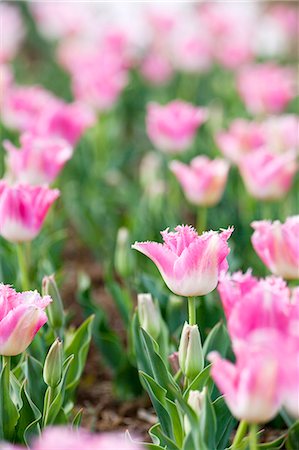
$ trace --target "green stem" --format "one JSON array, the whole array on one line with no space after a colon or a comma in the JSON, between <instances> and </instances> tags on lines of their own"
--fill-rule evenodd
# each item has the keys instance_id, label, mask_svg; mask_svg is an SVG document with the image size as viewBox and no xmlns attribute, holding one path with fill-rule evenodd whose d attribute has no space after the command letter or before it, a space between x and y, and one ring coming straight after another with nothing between
<instances>
[{"instance_id":1,"label":"green stem","mask_svg":"<svg viewBox=\"0 0 299 450\"><path fill-rule=\"evenodd\" d=\"M245 436L247 431L248 425L246 421L244 420L242 420L239 424L236 434L233 441L231 449L237 449L240 444Z\"/></svg>"},{"instance_id":2,"label":"green stem","mask_svg":"<svg viewBox=\"0 0 299 450\"><path fill-rule=\"evenodd\" d=\"M180 369L179 369L174 376L174 380L177 381L181 378L182 374L182 370Z\"/></svg>"},{"instance_id":3,"label":"green stem","mask_svg":"<svg viewBox=\"0 0 299 450\"><path fill-rule=\"evenodd\" d=\"M197 231L199 234L205 231L207 226L207 207L199 207L197 211L196 226Z\"/></svg>"},{"instance_id":4,"label":"green stem","mask_svg":"<svg viewBox=\"0 0 299 450\"><path fill-rule=\"evenodd\" d=\"M23 245L19 243L20 244L16 244L17 255L19 267L21 278L21 286L23 291L27 291L30 289L28 273L28 265L25 256L24 249Z\"/></svg>"},{"instance_id":5,"label":"green stem","mask_svg":"<svg viewBox=\"0 0 299 450\"><path fill-rule=\"evenodd\" d=\"M6 390L8 394L9 397L10 395L10 373L11 361L11 357L9 356L4 356L3 354L2 359L2 371L6 363L7 369L4 374L4 390Z\"/></svg>"},{"instance_id":6,"label":"green stem","mask_svg":"<svg viewBox=\"0 0 299 450\"><path fill-rule=\"evenodd\" d=\"M249 441L250 447L249 445L250 450L257 450L258 448L257 429L257 425L255 424L251 424L250 426Z\"/></svg>"},{"instance_id":7,"label":"green stem","mask_svg":"<svg viewBox=\"0 0 299 450\"><path fill-rule=\"evenodd\" d=\"M196 302L195 304L196 298L194 297L188 297L188 305L189 323L191 325L195 325L196 323Z\"/></svg>"},{"instance_id":8,"label":"green stem","mask_svg":"<svg viewBox=\"0 0 299 450\"><path fill-rule=\"evenodd\" d=\"M42 422L42 427L45 428L48 424L49 412L51 404L53 400L54 394L54 390L52 387L48 386L48 388L45 394L44 401L43 417Z\"/></svg>"}]
</instances>

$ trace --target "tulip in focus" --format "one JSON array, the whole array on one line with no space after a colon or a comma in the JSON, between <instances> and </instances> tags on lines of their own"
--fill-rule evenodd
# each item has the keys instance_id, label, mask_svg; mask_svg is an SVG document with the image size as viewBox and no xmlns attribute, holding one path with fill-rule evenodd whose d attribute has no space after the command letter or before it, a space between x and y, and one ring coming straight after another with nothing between
<instances>
[{"instance_id":1,"label":"tulip in focus","mask_svg":"<svg viewBox=\"0 0 299 450\"><path fill-rule=\"evenodd\" d=\"M15 186L10 186L4 182L0 182L0 235L9 241L14 243L18 243L34 239L40 231L48 211L51 205L59 196L59 192L57 189L51 190L44 186L33 186L20 184Z\"/></svg>"},{"instance_id":2,"label":"tulip in focus","mask_svg":"<svg viewBox=\"0 0 299 450\"><path fill-rule=\"evenodd\" d=\"M65 164L73 156L73 150L69 143L63 139L54 137L42 137L36 136L30 133L27 133L20 136L21 149L18 149L8 141L4 141L4 147L7 152L7 159L6 159L8 174L8 178L19 183L35 185L52 183L55 179Z\"/></svg>"},{"instance_id":3,"label":"tulip in focus","mask_svg":"<svg viewBox=\"0 0 299 450\"><path fill-rule=\"evenodd\" d=\"M283 224L277 220L273 222L267 221L256 221L251 224L255 231L252 236L252 243L255 250L259 257L271 272L286 279L299 279L299 216L291 216Z\"/></svg>"},{"instance_id":4,"label":"tulip in focus","mask_svg":"<svg viewBox=\"0 0 299 450\"><path fill-rule=\"evenodd\" d=\"M190 325L185 321L182 332L180 340L179 351L179 362L182 372L189 380L193 380L202 370L204 366L204 360L200 335L199 330L197 325Z\"/></svg>"},{"instance_id":5,"label":"tulip in focus","mask_svg":"<svg viewBox=\"0 0 299 450\"><path fill-rule=\"evenodd\" d=\"M241 158L239 165L240 172L246 188L251 195L257 199L269 201L270 200L277 200L283 198L291 188L294 176L297 170L296 154L296 150L290 150L282 154L275 154L266 149L259 149Z\"/></svg>"},{"instance_id":6,"label":"tulip in focus","mask_svg":"<svg viewBox=\"0 0 299 450\"><path fill-rule=\"evenodd\" d=\"M186 150L191 146L198 128L206 119L207 115L206 111L202 108L195 107L187 102L176 100L165 105L161 105L156 103L151 103L148 105L146 121L147 131L148 135L154 146L158 149L167 153L179 153Z\"/></svg>"},{"instance_id":7,"label":"tulip in focus","mask_svg":"<svg viewBox=\"0 0 299 450\"><path fill-rule=\"evenodd\" d=\"M60 382L62 377L63 361L63 350L62 343L58 337L54 342L50 348L45 360L43 370L43 378L46 384L54 389Z\"/></svg>"},{"instance_id":8,"label":"tulip in focus","mask_svg":"<svg viewBox=\"0 0 299 450\"><path fill-rule=\"evenodd\" d=\"M188 297L204 295L214 290L218 283L220 272L227 270L228 266L226 258L230 252L227 242L232 233L233 227L218 233L214 231L205 232L199 236L193 227L185 225L175 227L174 233L167 230L161 232L164 242L163 244L155 242L136 242L132 247L149 257L157 266L168 288L176 294Z\"/></svg>"},{"instance_id":9,"label":"tulip in focus","mask_svg":"<svg viewBox=\"0 0 299 450\"><path fill-rule=\"evenodd\" d=\"M34 337L39 330L47 321L47 317L44 310L52 300L49 296L41 297L37 291L30 291L18 293L8 285L0 284L0 355L9 356L14 356L23 352L31 343Z\"/></svg>"},{"instance_id":10,"label":"tulip in focus","mask_svg":"<svg viewBox=\"0 0 299 450\"><path fill-rule=\"evenodd\" d=\"M177 178L180 183L189 202L201 206L213 206L219 202L223 194L227 179L229 169L229 165L225 160L218 158L211 160L207 157L203 156L196 156L191 162L189 166L178 161L172 161L170 164L170 168Z\"/></svg>"},{"instance_id":11,"label":"tulip in focus","mask_svg":"<svg viewBox=\"0 0 299 450\"><path fill-rule=\"evenodd\" d=\"M258 64L246 67L238 74L237 85L239 93L245 103L247 110L254 114L281 113L287 105L296 95L296 86L295 73L289 67L283 67L270 63Z\"/></svg>"}]
</instances>

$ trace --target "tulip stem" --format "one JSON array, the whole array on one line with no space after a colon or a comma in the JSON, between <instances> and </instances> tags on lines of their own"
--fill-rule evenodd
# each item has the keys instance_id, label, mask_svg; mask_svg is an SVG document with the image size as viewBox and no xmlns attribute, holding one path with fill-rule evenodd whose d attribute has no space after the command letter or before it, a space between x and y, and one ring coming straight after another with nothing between
<instances>
[{"instance_id":1,"label":"tulip stem","mask_svg":"<svg viewBox=\"0 0 299 450\"><path fill-rule=\"evenodd\" d=\"M196 226L198 234L200 234L206 230L207 222L207 208L203 206L198 208L196 222Z\"/></svg>"},{"instance_id":2,"label":"tulip stem","mask_svg":"<svg viewBox=\"0 0 299 450\"><path fill-rule=\"evenodd\" d=\"M249 441L250 447L249 445L250 450L257 450L258 447L257 442L257 425L255 424L251 424L250 426Z\"/></svg>"},{"instance_id":3,"label":"tulip stem","mask_svg":"<svg viewBox=\"0 0 299 450\"><path fill-rule=\"evenodd\" d=\"M20 273L21 279L21 286L23 291L28 291L30 287L29 285L28 268L27 262L25 257L24 248L19 242L18 244L16 244L17 255Z\"/></svg>"},{"instance_id":4,"label":"tulip stem","mask_svg":"<svg viewBox=\"0 0 299 450\"><path fill-rule=\"evenodd\" d=\"M244 420L240 421L240 422L235 435L232 445L231 449L237 449L239 445L242 441L246 434L248 426L247 422Z\"/></svg>"},{"instance_id":5,"label":"tulip stem","mask_svg":"<svg viewBox=\"0 0 299 450\"><path fill-rule=\"evenodd\" d=\"M195 297L188 297L188 306L189 320L189 324L191 325L195 325L196 323L196 308Z\"/></svg>"}]
</instances>

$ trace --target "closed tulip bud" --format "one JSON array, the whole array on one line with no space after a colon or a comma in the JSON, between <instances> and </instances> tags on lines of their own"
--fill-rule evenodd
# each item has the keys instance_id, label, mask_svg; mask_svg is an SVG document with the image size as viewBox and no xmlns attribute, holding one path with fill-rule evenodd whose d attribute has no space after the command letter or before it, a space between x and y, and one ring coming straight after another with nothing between
<instances>
[{"instance_id":1,"label":"closed tulip bud","mask_svg":"<svg viewBox=\"0 0 299 450\"><path fill-rule=\"evenodd\" d=\"M199 419L203 406L204 400L206 393L206 389L205 387L202 391L194 390L190 390L188 399L187 403L193 410L196 414ZM191 426L188 418L185 414L184 419L184 425L185 433L188 434L191 430Z\"/></svg>"},{"instance_id":2,"label":"closed tulip bud","mask_svg":"<svg viewBox=\"0 0 299 450\"><path fill-rule=\"evenodd\" d=\"M173 373L174 374L176 374L179 370L180 369L179 362L179 357L178 352L174 352L168 356L168 360Z\"/></svg>"},{"instance_id":3,"label":"closed tulip bud","mask_svg":"<svg viewBox=\"0 0 299 450\"><path fill-rule=\"evenodd\" d=\"M130 251L129 238L129 232L127 228L121 227L118 231L117 235L116 244L115 257L114 261L116 270L119 275L124 278L128 277L132 272L133 267L132 260L132 256Z\"/></svg>"},{"instance_id":4,"label":"closed tulip bud","mask_svg":"<svg viewBox=\"0 0 299 450\"><path fill-rule=\"evenodd\" d=\"M159 336L161 327L160 319L160 315L158 309L153 300L151 294L138 294L138 315L141 327L151 336L155 339Z\"/></svg>"},{"instance_id":5,"label":"closed tulip bud","mask_svg":"<svg viewBox=\"0 0 299 450\"><path fill-rule=\"evenodd\" d=\"M43 370L43 377L46 384L52 388L54 388L58 385L61 380L62 375L63 357L63 352L62 343L58 337L52 345L46 357Z\"/></svg>"},{"instance_id":6,"label":"closed tulip bud","mask_svg":"<svg viewBox=\"0 0 299 450\"><path fill-rule=\"evenodd\" d=\"M52 275L43 277L42 285L42 289L43 295L50 295L53 301L47 311L49 322L51 326L54 330L59 330L64 327L65 317L62 300L56 283L54 275Z\"/></svg>"},{"instance_id":7,"label":"closed tulip bud","mask_svg":"<svg viewBox=\"0 0 299 450\"><path fill-rule=\"evenodd\" d=\"M188 379L192 380L200 373L204 366L204 361L201 340L199 330L197 325L189 325L186 321L185 323L182 332L179 348L179 359L180 367L183 373Z\"/></svg>"}]
</instances>

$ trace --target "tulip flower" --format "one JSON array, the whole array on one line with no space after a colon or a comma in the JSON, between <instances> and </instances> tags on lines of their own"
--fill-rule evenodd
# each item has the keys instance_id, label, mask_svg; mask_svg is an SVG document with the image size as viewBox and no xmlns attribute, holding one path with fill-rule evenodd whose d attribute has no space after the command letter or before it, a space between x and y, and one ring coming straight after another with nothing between
<instances>
[{"instance_id":1,"label":"tulip flower","mask_svg":"<svg viewBox=\"0 0 299 450\"><path fill-rule=\"evenodd\" d=\"M0 284L0 355L9 356L17 355L23 352L31 343L35 335L39 330L47 321L47 317L44 311L52 299L48 296L41 297L37 291L30 291L19 293L7 285Z\"/></svg>"},{"instance_id":2,"label":"tulip flower","mask_svg":"<svg viewBox=\"0 0 299 450\"><path fill-rule=\"evenodd\" d=\"M295 73L289 67L283 67L270 63L258 64L246 67L239 73L237 83L239 93L245 103L247 109L253 114L277 113L282 112L287 105L296 95L296 90Z\"/></svg>"},{"instance_id":3,"label":"tulip flower","mask_svg":"<svg viewBox=\"0 0 299 450\"><path fill-rule=\"evenodd\" d=\"M7 152L7 163L8 177L17 182L34 185L45 184L53 182L65 164L73 156L73 150L69 143L63 139L54 137L42 137L36 136L30 133L27 133L20 136L21 149L18 149L8 141L4 141L4 147Z\"/></svg>"},{"instance_id":4,"label":"tulip flower","mask_svg":"<svg viewBox=\"0 0 299 450\"><path fill-rule=\"evenodd\" d=\"M287 193L291 187L293 179L297 169L296 156L296 150L290 150L283 154L276 154L271 152L266 149L260 149L243 157L239 164L239 169L245 185L249 193L256 198L262 200L275 200L283 198Z\"/></svg>"},{"instance_id":5,"label":"tulip flower","mask_svg":"<svg viewBox=\"0 0 299 450\"><path fill-rule=\"evenodd\" d=\"M198 156L192 160L189 166L178 161L172 161L170 164L170 169L175 175L182 186L187 199L193 204L203 206L213 206L219 202L223 194L229 169L229 165L225 160L218 158L211 160L204 156Z\"/></svg>"},{"instance_id":6,"label":"tulip flower","mask_svg":"<svg viewBox=\"0 0 299 450\"><path fill-rule=\"evenodd\" d=\"M202 108L195 107L188 103L179 100L175 100L165 105L160 105L156 103L149 103L147 110L146 124L148 136L156 148L167 153L179 153L186 150L191 146L194 139L197 128L205 121L207 116L206 111Z\"/></svg>"},{"instance_id":7,"label":"tulip flower","mask_svg":"<svg viewBox=\"0 0 299 450\"><path fill-rule=\"evenodd\" d=\"M54 106L60 104L60 100L44 88L37 86L14 86L16 87L11 87L5 96L3 108L1 112L1 119L6 126L21 131L30 131L35 127L42 114Z\"/></svg>"},{"instance_id":8,"label":"tulip flower","mask_svg":"<svg viewBox=\"0 0 299 450\"><path fill-rule=\"evenodd\" d=\"M212 362L211 375L221 393L223 393L226 402L233 415L239 420L243 420L255 424L268 422L277 414L282 404L285 385L280 373L280 365L281 363L278 351L266 349L261 346L255 349L251 349L247 347L242 349L243 356L237 355L237 359L235 364L222 358L217 352L213 352L209 356L210 361ZM282 352L282 343L278 347Z\"/></svg>"},{"instance_id":9,"label":"tulip flower","mask_svg":"<svg viewBox=\"0 0 299 450\"><path fill-rule=\"evenodd\" d=\"M138 310L137 308L138 313L139 321L142 328L155 339L157 339L160 333L161 329L161 324L160 313L152 298L151 294L146 293L144 294L138 294Z\"/></svg>"},{"instance_id":10,"label":"tulip flower","mask_svg":"<svg viewBox=\"0 0 299 450\"><path fill-rule=\"evenodd\" d=\"M223 155L236 164L238 164L241 159L241 157L254 150L261 147L265 144L265 138L263 129L261 124L255 122L242 119L236 119L231 124L227 131L222 131L216 135L216 142Z\"/></svg>"},{"instance_id":11,"label":"tulip flower","mask_svg":"<svg viewBox=\"0 0 299 450\"><path fill-rule=\"evenodd\" d=\"M252 226L255 230L252 237L252 243L255 250L259 257L271 272L286 279L299 279L299 248L298 244L299 240L299 216L291 216L283 223L277 220L273 222L267 221L253 221Z\"/></svg>"},{"instance_id":12,"label":"tulip flower","mask_svg":"<svg viewBox=\"0 0 299 450\"><path fill-rule=\"evenodd\" d=\"M173 68L170 62L167 57L163 53L152 50L145 58L142 62L140 69L142 76L150 83L157 86L166 84L172 77L173 73Z\"/></svg>"},{"instance_id":13,"label":"tulip flower","mask_svg":"<svg viewBox=\"0 0 299 450\"><path fill-rule=\"evenodd\" d=\"M32 186L19 184L15 186L10 186L4 182L0 182L0 235L11 242L18 243L34 239L40 231L47 213L51 205L59 197L59 191L56 189L52 190L42 186Z\"/></svg>"},{"instance_id":14,"label":"tulip flower","mask_svg":"<svg viewBox=\"0 0 299 450\"><path fill-rule=\"evenodd\" d=\"M206 232L199 236L193 227L185 225L175 227L175 232L169 232L169 228L161 232L164 242L163 244L155 242L136 242L132 247L149 257L157 266L166 284L175 294L190 297L195 296L204 295L214 290L217 285L220 271L227 270L228 266L226 258L230 251L227 242L233 230L232 227L219 233L212 231Z\"/></svg>"},{"instance_id":15,"label":"tulip flower","mask_svg":"<svg viewBox=\"0 0 299 450\"><path fill-rule=\"evenodd\" d=\"M41 116L34 128L35 132L43 136L50 136L63 138L72 146L76 145L81 136L85 130L94 124L95 120L95 115L86 105L76 102L68 104L61 101L60 103L48 108Z\"/></svg>"},{"instance_id":16,"label":"tulip flower","mask_svg":"<svg viewBox=\"0 0 299 450\"><path fill-rule=\"evenodd\" d=\"M3 32L1 37L0 56L0 63L7 62L14 58L24 38L25 32L22 16L17 6L2 2L0 5L0 15L3 25L5 22L5 32Z\"/></svg>"}]
</instances>

